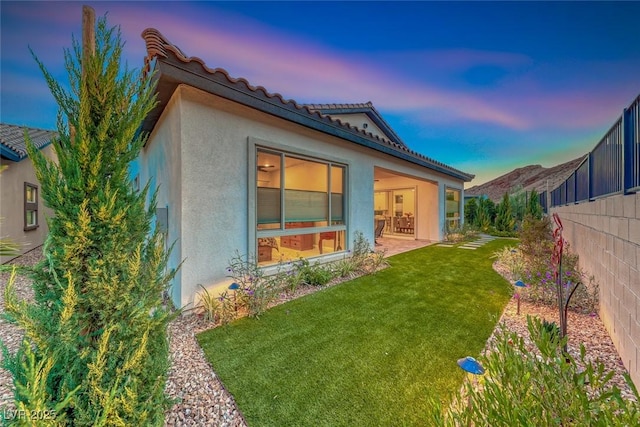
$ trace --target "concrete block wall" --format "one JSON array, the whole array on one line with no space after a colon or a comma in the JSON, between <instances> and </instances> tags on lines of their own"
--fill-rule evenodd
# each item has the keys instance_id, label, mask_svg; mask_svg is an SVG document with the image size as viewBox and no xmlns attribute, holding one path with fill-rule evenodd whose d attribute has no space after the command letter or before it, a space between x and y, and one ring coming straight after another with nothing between
<instances>
[{"instance_id":1,"label":"concrete block wall","mask_svg":"<svg viewBox=\"0 0 640 427\"><path fill-rule=\"evenodd\" d=\"M618 195L567 206L552 208L551 212L557 212L563 224L563 236L569 243L572 250L579 255L581 268L588 274L594 276L600 287L600 316L635 384L640 387L640 193L634 194Z\"/></svg>"}]
</instances>

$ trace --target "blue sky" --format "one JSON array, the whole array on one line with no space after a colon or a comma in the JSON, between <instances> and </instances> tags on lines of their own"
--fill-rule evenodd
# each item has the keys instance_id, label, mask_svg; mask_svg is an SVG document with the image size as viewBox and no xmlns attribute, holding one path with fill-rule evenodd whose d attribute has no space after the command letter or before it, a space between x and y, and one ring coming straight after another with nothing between
<instances>
[{"instance_id":1,"label":"blue sky","mask_svg":"<svg viewBox=\"0 0 640 427\"><path fill-rule=\"evenodd\" d=\"M57 79L66 80L62 49L71 46L71 35L81 36L81 4L91 4L99 17L107 13L109 25L120 25L125 46L125 58L131 68L140 68L146 51L140 34L145 28L154 27L189 56L200 57L210 68L225 68L230 74L302 103L355 103L371 101L399 135L414 150L477 176L470 185L475 185L527 164L551 166L589 152L640 92L640 2L198 2L0 2L1 24L0 121L54 130L57 108L27 47L31 48Z\"/></svg>"}]
</instances>

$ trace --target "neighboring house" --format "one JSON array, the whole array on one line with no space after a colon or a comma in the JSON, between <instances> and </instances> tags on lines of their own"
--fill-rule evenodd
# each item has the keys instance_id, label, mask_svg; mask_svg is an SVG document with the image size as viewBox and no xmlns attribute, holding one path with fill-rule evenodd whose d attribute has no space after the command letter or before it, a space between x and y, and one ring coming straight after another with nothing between
<instances>
[{"instance_id":1,"label":"neighboring house","mask_svg":"<svg viewBox=\"0 0 640 427\"><path fill-rule=\"evenodd\" d=\"M460 225L463 209L463 187L473 176L422 155L408 148L382 118L371 103L340 105L302 105L230 76L224 69L207 67L201 59L186 56L153 28L143 32L148 54L146 67L155 71L158 104L144 122L143 128L151 134L133 170L139 174L133 180L143 184L150 181L152 189L158 187L158 222L166 233L168 244L174 244L169 267L173 268L184 262L174 281L171 296L178 307L192 303L200 285L221 288L229 283L226 270L234 254L251 255L269 272L278 262L307 258L323 262L343 258L351 248L357 232L362 232L369 242L374 242L374 219L386 220L385 237L437 241L442 239L446 221L451 225Z\"/></svg>"},{"instance_id":2,"label":"neighboring house","mask_svg":"<svg viewBox=\"0 0 640 427\"><path fill-rule=\"evenodd\" d=\"M43 244L48 232L46 219L52 212L44 206L39 186L32 163L27 155L24 135L26 131L34 145L42 151L44 155L50 158L55 158L55 153L51 144L52 140L57 134L52 131L30 128L8 124L0 124L0 163L7 167L0 175L0 237L10 239L19 244L21 254ZM0 263L5 263L14 257L0 257Z\"/></svg>"}]
</instances>

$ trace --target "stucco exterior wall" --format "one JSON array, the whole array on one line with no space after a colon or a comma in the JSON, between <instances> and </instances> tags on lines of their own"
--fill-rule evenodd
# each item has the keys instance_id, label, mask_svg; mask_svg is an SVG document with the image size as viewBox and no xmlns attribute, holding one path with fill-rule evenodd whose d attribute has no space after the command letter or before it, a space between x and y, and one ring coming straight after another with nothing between
<instances>
[{"instance_id":1,"label":"stucco exterior wall","mask_svg":"<svg viewBox=\"0 0 640 427\"><path fill-rule=\"evenodd\" d=\"M580 258L580 266L590 275L594 276L600 286L600 316L635 384L640 384L640 274L639 270L640 256L640 193L627 195L617 195L588 202L563 207L553 208L551 212L557 212L563 224L563 235Z\"/></svg>"},{"instance_id":2,"label":"stucco exterior wall","mask_svg":"<svg viewBox=\"0 0 640 427\"><path fill-rule=\"evenodd\" d=\"M343 122L346 122L360 129L362 129L373 134L373 135L389 139L389 137L364 113L354 113L350 114L330 114L331 117L335 119L339 119ZM366 128L362 125L367 124Z\"/></svg>"},{"instance_id":3,"label":"stucco exterior wall","mask_svg":"<svg viewBox=\"0 0 640 427\"><path fill-rule=\"evenodd\" d=\"M149 142L148 155L158 150L171 157L170 165L165 167L159 163L150 168L169 179L169 175L177 176L180 182L180 189L158 198L159 206L166 202L170 207L180 205L179 251L184 262L178 282L180 290L173 294L177 305L183 306L193 302L200 284L208 287L221 286L230 282L225 273L230 259L236 252L243 255L254 250L253 236L255 228L248 208L255 184L249 180L254 145L259 145L341 162L347 165L347 240L351 245L356 231L361 231L372 243L374 230L373 205L374 167L381 167L419 178L426 181L437 182L462 188L462 183L426 169L374 152L339 139L289 122L198 90L188 86L179 86ZM434 184L424 184L433 188L424 191L433 195L436 191ZM437 214L444 217L443 209L437 209Z\"/></svg>"},{"instance_id":4,"label":"stucco exterior wall","mask_svg":"<svg viewBox=\"0 0 640 427\"><path fill-rule=\"evenodd\" d=\"M138 168L141 188L149 182L150 188L149 198L157 190L157 208L168 208L168 229L166 235L167 248L174 244L168 263L168 269L174 269L178 267L183 258L182 247L183 243L182 208L183 201L182 194L181 139L180 93L176 93L160 118L138 160ZM182 270L179 270L169 292L174 302L180 301L189 296L183 294L180 285Z\"/></svg>"},{"instance_id":5,"label":"stucco exterior wall","mask_svg":"<svg viewBox=\"0 0 640 427\"><path fill-rule=\"evenodd\" d=\"M20 254L23 254L43 244L48 234L47 218L52 215L52 211L44 205L44 201L41 192L41 187L36 177L34 167L30 159L26 158L19 162L14 162L2 159L2 165L9 166L0 175L0 236L11 240L20 245ZM24 232L25 221L24 216L24 182L36 185L38 189L38 228ZM54 148L50 145L40 151L51 160L56 158ZM9 262L13 257L0 257L0 263Z\"/></svg>"}]
</instances>

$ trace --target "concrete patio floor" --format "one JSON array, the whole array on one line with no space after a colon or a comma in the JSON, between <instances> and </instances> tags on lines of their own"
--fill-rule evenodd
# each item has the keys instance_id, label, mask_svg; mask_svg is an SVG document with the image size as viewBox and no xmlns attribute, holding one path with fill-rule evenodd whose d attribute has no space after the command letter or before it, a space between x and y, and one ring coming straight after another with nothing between
<instances>
[{"instance_id":1,"label":"concrete patio floor","mask_svg":"<svg viewBox=\"0 0 640 427\"><path fill-rule=\"evenodd\" d=\"M375 251L385 251L385 255L386 257L394 255L438 243L432 241L397 238L389 237L382 237L377 239L377 244L375 246Z\"/></svg>"}]
</instances>

